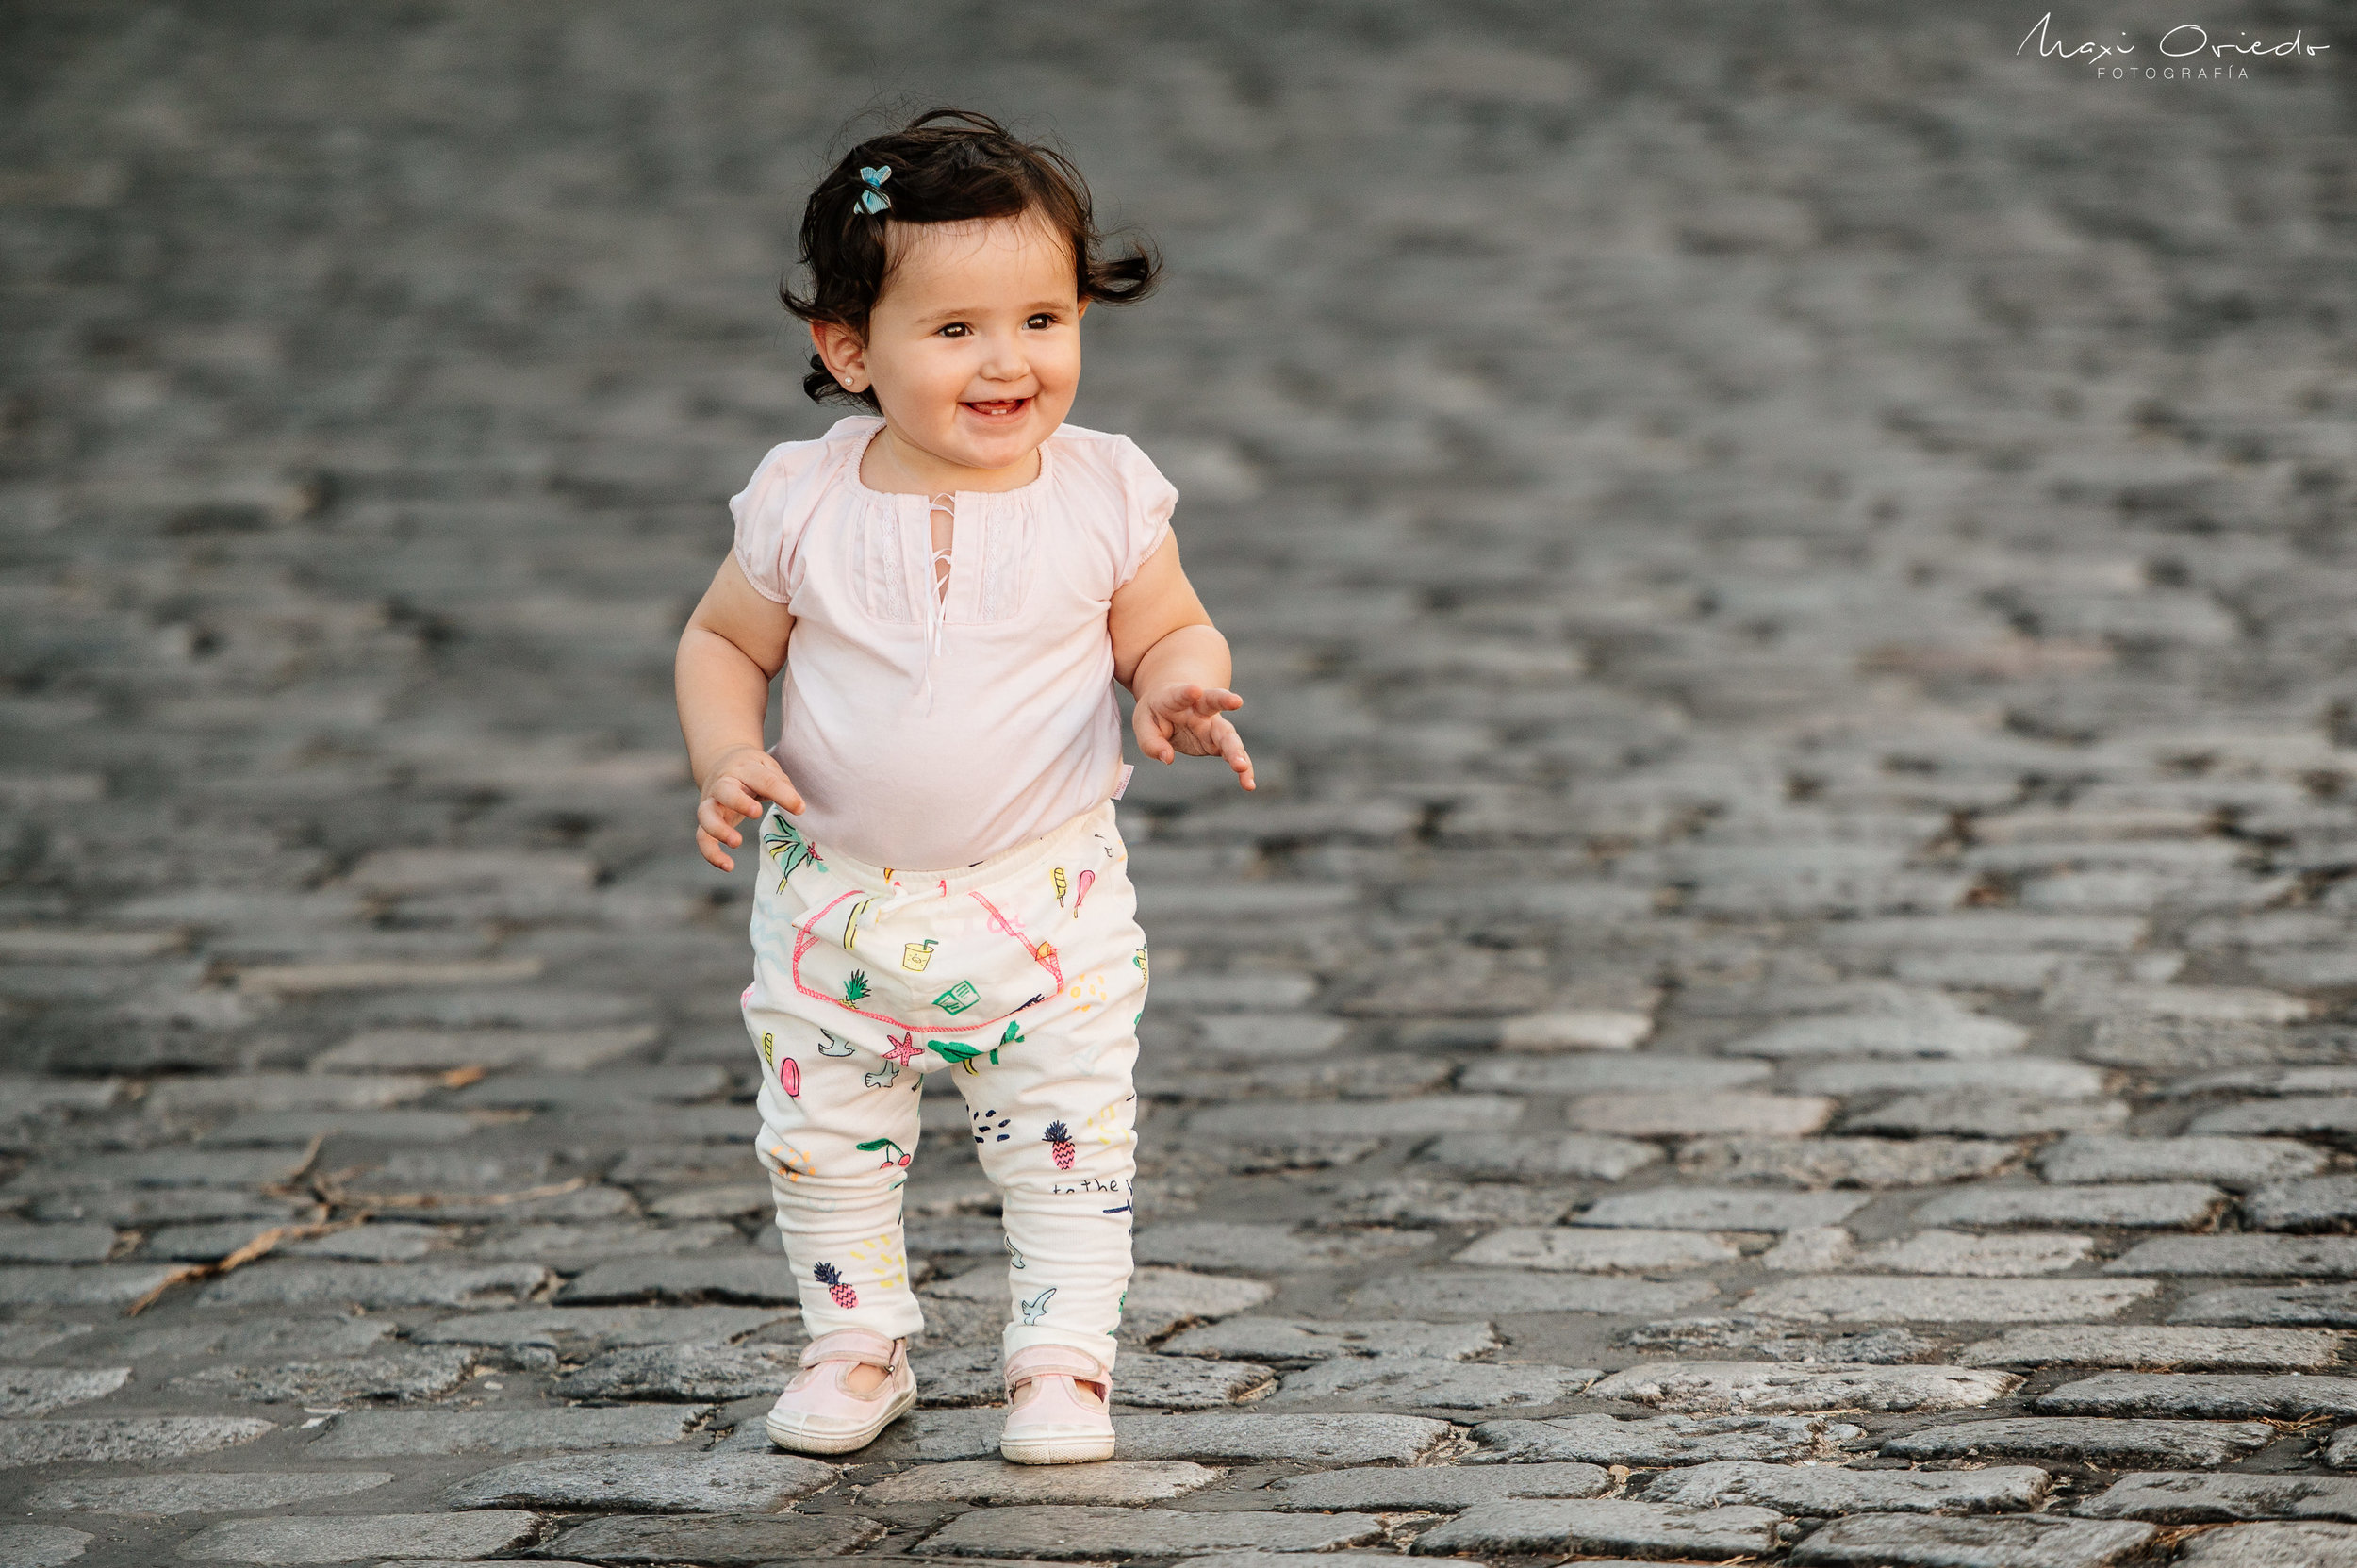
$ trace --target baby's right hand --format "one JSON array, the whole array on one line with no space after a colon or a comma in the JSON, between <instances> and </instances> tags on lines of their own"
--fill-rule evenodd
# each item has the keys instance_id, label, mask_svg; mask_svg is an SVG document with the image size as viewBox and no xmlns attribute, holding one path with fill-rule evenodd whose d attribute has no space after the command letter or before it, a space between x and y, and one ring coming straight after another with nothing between
<instances>
[{"instance_id":1,"label":"baby's right hand","mask_svg":"<svg viewBox=\"0 0 2357 1568\"><path fill-rule=\"evenodd\" d=\"M758 817L766 808L763 801L774 801L788 813L799 814L806 806L783 767L766 752L751 746L736 746L719 755L703 783L697 813L697 846L705 859L720 870L733 871L733 863L720 846L738 847L744 842L734 824L749 817Z\"/></svg>"}]
</instances>

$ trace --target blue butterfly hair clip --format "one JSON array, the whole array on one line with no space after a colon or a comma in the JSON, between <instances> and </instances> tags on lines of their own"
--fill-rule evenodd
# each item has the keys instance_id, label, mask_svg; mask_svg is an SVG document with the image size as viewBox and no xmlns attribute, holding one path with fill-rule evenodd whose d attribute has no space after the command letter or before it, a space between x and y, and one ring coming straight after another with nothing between
<instances>
[{"instance_id":1,"label":"blue butterfly hair clip","mask_svg":"<svg viewBox=\"0 0 2357 1568\"><path fill-rule=\"evenodd\" d=\"M892 173L889 165L878 167L863 166L859 172L861 179L867 188L858 192L854 206L869 214L881 213L891 206L891 201L882 193L881 188Z\"/></svg>"}]
</instances>

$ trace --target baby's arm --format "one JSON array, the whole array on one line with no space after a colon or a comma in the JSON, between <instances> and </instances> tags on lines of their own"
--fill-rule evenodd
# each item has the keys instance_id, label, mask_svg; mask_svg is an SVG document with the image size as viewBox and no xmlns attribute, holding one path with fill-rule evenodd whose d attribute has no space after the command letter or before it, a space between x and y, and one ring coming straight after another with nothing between
<instances>
[{"instance_id":1,"label":"baby's arm","mask_svg":"<svg viewBox=\"0 0 2357 1568\"><path fill-rule=\"evenodd\" d=\"M799 813L805 805L788 777L761 744L768 684L783 664L795 618L783 607L753 590L732 555L723 563L683 633L675 659L676 703L693 773L702 793L697 811L697 846L706 860L720 869L733 870L733 862L720 847L742 845L736 822L761 815L764 801L772 801L788 812Z\"/></svg>"},{"instance_id":2,"label":"baby's arm","mask_svg":"<svg viewBox=\"0 0 2357 1568\"><path fill-rule=\"evenodd\" d=\"M1132 724L1143 754L1169 764L1178 752L1224 757L1248 791L1256 787L1251 761L1235 728L1224 714L1241 708L1244 700L1225 686L1232 675L1229 650L1183 572L1175 538L1166 536L1151 557L1112 598L1109 620L1117 679L1137 697Z\"/></svg>"}]
</instances>

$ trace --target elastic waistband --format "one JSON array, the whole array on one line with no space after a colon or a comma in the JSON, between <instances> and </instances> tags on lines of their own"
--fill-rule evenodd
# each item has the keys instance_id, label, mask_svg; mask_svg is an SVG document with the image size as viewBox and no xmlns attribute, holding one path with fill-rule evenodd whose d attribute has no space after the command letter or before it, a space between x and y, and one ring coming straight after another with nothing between
<instances>
[{"instance_id":1,"label":"elastic waistband","mask_svg":"<svg viewBox=\"0 0 2357 1568\"><path fill-rule=\"evenodd\" d=\"M895 881L907 888L953 893L990 885L1058 858L1075 842L1099 831L1117 836L1113 801L1106 800L1043 834L967 867L948 869L878 867L830 848L821 849L829 871L878 888Z\"/></svg>"}]
</instances>

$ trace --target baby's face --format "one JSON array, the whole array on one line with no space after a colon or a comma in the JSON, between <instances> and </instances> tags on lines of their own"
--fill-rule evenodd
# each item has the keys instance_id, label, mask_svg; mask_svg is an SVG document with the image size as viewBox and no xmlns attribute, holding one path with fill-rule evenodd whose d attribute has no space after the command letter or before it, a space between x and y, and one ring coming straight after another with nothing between
<instances>
[{"instance_id":1,"label":"baby's face","mask_svg":"<svg viewBox=\"0 0 2357 1568\"><path fill-rule=\"evenodd\" d=\"M1061 425L1074 400L1081 366L1079 303L1072 254L1064 237L1026 217L926 224L890 224L886 238L894 266L869 321L865 363L884 414L901 436L946 461L978 469L1004 469L1023 460Z\"/></svg>"}]
</instances>

